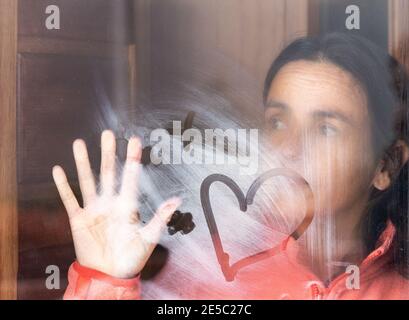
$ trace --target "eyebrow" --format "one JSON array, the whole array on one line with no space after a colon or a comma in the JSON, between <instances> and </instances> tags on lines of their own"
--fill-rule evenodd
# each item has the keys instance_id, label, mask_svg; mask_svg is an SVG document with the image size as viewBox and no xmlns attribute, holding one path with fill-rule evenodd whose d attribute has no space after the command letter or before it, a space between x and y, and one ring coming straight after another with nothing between
<instances>
[{"instance_id":1,"label":"eyebrow","mask_svg":"<svg viewBox=\"0 0 409 320\"><path fill-rule=\"evenodd\" d=\"M352 121L349 117L342 113L334 111L319 110L314 112L313 113L314 118L319 118L317 119L323 118L327 118L339 120L345 123L353 126L354 125L354 121Z\"/></svg>"},{"instance_id":2,"label":"eyebrow","mask_svg":"<svg viewBox=\"0 0 409 320\"><path fill-rule=\"evenodd\" d=\"M327 118L339 120L347 124L354 126L355 124L353 120L345 114L335 111L329 111L330 108L328 108L322 107L322 108L313 112L313 117L317 119L320 119ZM282 102L273 100L271 100L266 103L265 107L267 108L271 108L280 109L284 111L288 111L290 107L286 104Z\"/></svg>"},{"instance_id":3,"label":"eyebrow","mask_svg":"<svg viewBox=\"0 0 409 320\"><path fill-rule=\"evenodd\" d=\"M288 105L284 103L278 101L272 100L268 100L265 106L267 108L276 108L285 110L289 109Z\"/></svg>"}]
</instances>

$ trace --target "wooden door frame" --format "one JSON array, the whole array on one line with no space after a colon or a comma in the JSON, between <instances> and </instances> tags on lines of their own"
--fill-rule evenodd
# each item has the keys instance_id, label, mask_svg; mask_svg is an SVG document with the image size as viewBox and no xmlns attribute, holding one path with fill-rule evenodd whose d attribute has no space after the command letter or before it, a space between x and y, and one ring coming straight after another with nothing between
<instances>
[{"instance_id":1,"label":"wooden door frame","mask_svg":"<svg viewBox=\"0 0 409 320\"><path fill-rule=\"evenodd\" d=\"M406 0L389 0L388 14L389 26L389 50L391 54L407 67L408 72L409 70L409 17L408 13L409 7L409 2Z\"/></svg>"},{"instance_id":2,"label":"wooden door frame","mask_svg":"<svg viewBox=\"0 0 409 320\"><path fill-rule=\"evenodd\" d=\"M17 285L18 251L17 201L16 148L16 76L17 70L16 66L17 48L17 12L18 0L1 0L0 3L0 299L16 299Z\"/></svg>"}]
</instances>

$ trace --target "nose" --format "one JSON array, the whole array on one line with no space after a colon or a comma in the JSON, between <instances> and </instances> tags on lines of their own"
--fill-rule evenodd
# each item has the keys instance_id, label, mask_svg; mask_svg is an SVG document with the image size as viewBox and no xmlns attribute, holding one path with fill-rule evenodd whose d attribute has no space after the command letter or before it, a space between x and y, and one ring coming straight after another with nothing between
<instances>
[{"instance_id":1,"label":"nose","mask_svg":"<svg viewBox=\"0 0 409 320\"><path fill-rule=\"evenodd\" d=\"M303 156L305 145L304 140L304 136L300 130L292 130L288 136L282 141L281 145L280 152L285 162L291 162L292 164L300 162Z\"/></svg>"}]
</instances>

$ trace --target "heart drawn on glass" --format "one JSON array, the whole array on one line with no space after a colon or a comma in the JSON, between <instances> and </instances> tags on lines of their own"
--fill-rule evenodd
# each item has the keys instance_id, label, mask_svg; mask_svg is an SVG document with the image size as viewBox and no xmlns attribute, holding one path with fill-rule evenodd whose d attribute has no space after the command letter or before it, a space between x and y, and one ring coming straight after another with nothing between
<instances>
[{"instance_id":1,"label":"heart drawn on glass","mask_svg":"<svg viewBox=\"0 0 409 320\"><path fill-rule=\"evenodd\" d=\"M256 179L249 188L246 195L245 195L235 181L225 175L219 174L213 174L205 178L201 185L200 191L201 203L218 261L220 265L226 281L233 281L238 271L243 268L250 265L273 256L280 252L280 245L278 244L269 249L257 253L243 258L230 265L230 258L228 253L224 251L223 246L217 226L213 211L211 205L209 194L210 186L215 182L222 182L232 190L238 200L241 212L246 212L249 205L253 204L254 198L258 190L264 182L275 177L285 177L293 181L298 185L302 187L307 207L304 218L291 234L290 236L296 240L303 234L312 222L314 215L314 208L313 193L308 183L304 178L293 171L285 168L279 168L267 171Z\"/></svg>"}]
</instances>

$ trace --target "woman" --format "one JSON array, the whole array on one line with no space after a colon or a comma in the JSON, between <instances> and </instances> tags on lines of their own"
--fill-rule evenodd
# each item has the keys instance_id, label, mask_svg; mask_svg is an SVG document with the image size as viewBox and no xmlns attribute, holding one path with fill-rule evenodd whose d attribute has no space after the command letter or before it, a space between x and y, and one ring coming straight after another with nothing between
<instances>
[{"instance_id":1,"label":"woman","mask_svg":"<svg viewBox=\"0 0 409 320\"><path fill-rule=\"evenodd\" d=\"M404 69L388 54L365 39L344 34L330 34L323 37L299 39L288 46L273 63L266 77L264 94L266 130L270 141L275 147L284 164L304 177L316 195L315 223L309 229L303 249L291 237L283 242L278 265L271 273L262 276L266 284L251 298L282 299L409 299L408 244L408 212L407 199L408 170L407 161L409 157L407 122L408 118L408 80ZM134 200L141 149L139 139L130 139L121 189L118 196L114 194L115 137L107 130L102 136L101 193L97 194L84 142L80 140L74 141L74 152L85 208L80 208L69 186L63 170L58 166L53 169L54 179L69 215L77 257L69 272L69 286L64 298L93 299L97 298L116 299L138 298L140 294L138 275L151 253L163 227L180 202L176 197L164 203L150 223L142 229L137 223L137 205ZM345 266L359 266L359 285L349 288ZM110 203L109 208L99 204Z\"/></svg>"}]
</instances>

